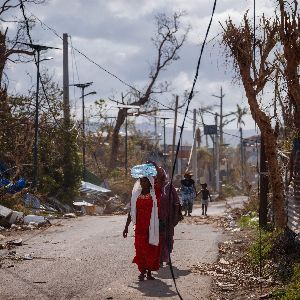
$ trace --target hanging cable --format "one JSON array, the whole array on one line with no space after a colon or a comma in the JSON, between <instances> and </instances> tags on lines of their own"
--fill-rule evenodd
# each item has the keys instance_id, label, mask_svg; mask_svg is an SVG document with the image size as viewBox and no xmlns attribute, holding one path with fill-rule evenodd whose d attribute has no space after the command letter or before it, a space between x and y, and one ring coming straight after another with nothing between
<instances>
[{"instance_id":1,"label":"hanging cable","mask_svg":"<svg viewBox=\"0 0 300 300\"><path fill-rule=\"evenodd\" d=\"M185 122L189 108L189 106L193 97L194 91L195 86L198 78L199 70L203 53L206 42L213 18L215 11L217 0L215 0L214 3L213 7L209 24L207 28L204 41L202 45L197 65L196 70L196 72L191 90L188 99L188 101L183 120L180 132L179 141L177 145L176 154L175 154L170 183L169 197L169 201L170 201L172 189L173 179L174 179L176 163L178 156L179 151ZM180 299L183 300L183 299L177 287L176 281L172 264L171 256L170 251L170 247L169 250L169 265L172 277L176 291ZM167 242L169 248L171 243L170 238L168 232L167 235ZM169 219L168 222L170 221Z\"/></svg>"},{"instance_id":2,"label":"hanging cable","mask_svg":"<svg viewBox=\"0 0 300 300\"><path fill-rule=\"evenodd\" d=\"M122 79L117 75L102 66L94 60L88 56L80 50L73 46L72 42L71 44L71 48L73 52L75 51L81 55L90 62L95 65L103 71L119 81L120 82L131 89L140 94L144 94L143 93L131 84ZM27 8L25 8L30 14L40 22L41 26L52 32L52 33L60 39L63 40L63 38L58 34L56 30L52 28L44 22L34 14ZM155 99L151 99L152 101L169 110L175 111L173 110L175 109L162 103ZM202 45L202 48L205 42L206 46L209 43L215 40L220 34L220 33L208 41L204 41ZM178 112L178 113L183 115L185 114L179 111ZM194 120L192 118L188 117L186 117L192 120ZM77 70L77 66L75 64L76 68ZM198 73L197 76L198 78Z\"/></svg>"},{"instance_id":3,"label":"hanging cable","mask_svg":"<svg viewBox=\"0 0 300 300\"><path fill-rule=\"evenodd\" d=\"M42 87L43 93L45 97L50 112L56 124L61 130L66 131L66 129L62 127L58 120L56 118L55 113L54 113L50 104L49 98L46 91L44 83L40 75L40 73L38 70L38 77ZM23 0L20 0L20 6L25 23L26 27L26 30L28 38L31 44L33 44L33 41L30 32L30 28L28 19L25 13L25 7L23 3ZM34 55L34 60L37 67L37 60L35 52L34 51L33 57ZM75 128L74 127L69 130L67 131L71 131Z\"/></svg>"},{"instance_id":4,"label":"hanging cable","mask_svg":"<svg viewBox=\"0 0 300 300\"><path fill-rule=\"evenodd\" d=\"M254 82L256 83L257 78L256 67L256 0L253 0L253 72ZM262 238L261 219L261 201L259 201L259 277L262 278ZM258 143L256 141L257 162L257 166L256 166L258 177L257 189L258 193L257 194L258 198L260 198L260 176L263 176L260 172L259 163ZM260 289L262 293L262 282L260 279ZM255 121L255 127L257 126L256 122L256 118ZM262 141L261 142L261 151L262 149ZM261 134L261 138L262 140L262 135ZM255 89L255 93L256 95L256 91Z\"/></svg>"}]
</instances>

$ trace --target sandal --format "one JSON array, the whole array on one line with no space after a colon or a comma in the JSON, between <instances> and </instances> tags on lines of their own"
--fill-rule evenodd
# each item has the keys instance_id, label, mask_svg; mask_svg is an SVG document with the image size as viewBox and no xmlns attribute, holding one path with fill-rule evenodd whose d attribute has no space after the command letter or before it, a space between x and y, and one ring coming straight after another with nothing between
<instances>
[{"instance_id":1,"label":"sandal","mask_svg":"<svg viewBox=\"0 0 300 300\"><path fill-rule=\"evenodd\" d=\"M145 275L146 274L142 273L138 276L139 281L144 281L145 277Z\"/></svg>"},{"instance_id":2,"label":"sandal","mask_svg":"<svg viewBox=\"0 0 300 300\"><path fill-rule=\"evenodd\" d=\"M155 276L154 278L151 274L147 274L147 280L155 280Z\"/></svg>"}]
</instances>

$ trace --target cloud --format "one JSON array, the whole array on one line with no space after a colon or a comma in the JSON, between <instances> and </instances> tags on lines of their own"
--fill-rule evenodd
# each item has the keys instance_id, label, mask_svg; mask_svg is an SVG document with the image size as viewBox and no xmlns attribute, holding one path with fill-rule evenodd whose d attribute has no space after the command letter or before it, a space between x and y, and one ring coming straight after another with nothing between
<instances>
[{"instance_id":1,"label":"cloud","mask_svg":"<svg viewBox=\"0 0 300 300\"><path fill-rule=\"evenodd\" d=\"M192 26L186 43L182 48L180 52L181 59L177 61L160 74L159 80L163 81L167 80L172 83L172 91L168 94L157 97L160 102L169 103L173 98L172 94L176 93L182 95L185 90L190 90L194 77L201 44L204 38L211 14L213 4L211 0L108 0L74 0L70 1L52 0L41 6L27 6L31 11L61 35L65 32L71 34L73 45L89 56L96 62L117 75L125 81L142 90L147 83L150 67L155 58L156 53L151 41L155 28L154 16L161 11L170 14L176 11L185 11L186 15L182 19L182 27ZM196 88L198 93L191 104L193 108L209 104L216 100L210 95L218 93L222 85L225 94L224 103L224 111L230 111L243 99L246 106L245 98L242 87L232 81L234 74L230 65L226 65L224 57L224 49L220 44L221 37L219 36L206 45L201 63L199 76ZM97 97L107 98L113 94L117 97L128 88L117 80L101 70L97 67L75 52L75 56L70 52L69 60L70 70L70 81L78 81L75 66L76 61L80 81L94 81L93 89L97 91ZM217 4L216 11L211 30L209 34L209 40L218 35L222 30L219 22L224 23L230 17L234 22L239 23L244 13L249 9L249 18L253 17L253 2L248 0L222 0ZM34 78L35 70L34 64L16 65L8 71L11 80L10 89L16 91L27 90L26 85L32 85L32 79L27 76L28 71ZM46 28L38 23L31 35L35 42L62 48L62 41ZM62 51L50 51L46 53L56 58L52 61L46 62L42 66L49 68L50 73L55 73L55 77L58 82L62 82ZM274 15L274 0L261 0L257 5L257 14ZM71 91L72 99L79 96L79 91ZM87 105L91 104L94 100L91 96L87 101Z\"/></svg>"}]
</instances>

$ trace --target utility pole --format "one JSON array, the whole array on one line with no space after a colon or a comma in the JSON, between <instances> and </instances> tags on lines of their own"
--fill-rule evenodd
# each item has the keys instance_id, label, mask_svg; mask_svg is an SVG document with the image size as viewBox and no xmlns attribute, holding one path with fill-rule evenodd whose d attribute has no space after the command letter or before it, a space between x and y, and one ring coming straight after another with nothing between
<instances>
[{"instance_id":1,"label":"utility pole","mask_svg":"<svg viewBox=\"0 0 300 300\"><path fill-rule=\"evenodd\" d=\"M41 63L40 57L41 51L42 51L50 49L60 49L58 48L41 45L24 43L26 45L32 48L37 55L35 58L36 67L37 67L36 87L35 108L35 121L34 126L35 132L34 137L33 158L33 181L32 183L33 187L37 187L38 181L38 137L39 115L39 94L40 72L40 61ZM42 60L48 60L53 58L48 58Z\"/></svg>"},{"instance_id":2,"label":"utility pole","mask_svg":"<svg viewBox=\"0 0 300 300\"><path fill-rule=\"evenodd\" d=\"M212 142L212 147L213 145L212 152L213 157L212 174L212 180L211 180L213 184L214 189L215 191L217 190L216 181L216 141L215 143L216 139L216 135L210 135Z\"/></svg>"},{"instance_id":3,"label":"utility pole","mask_svg":"<svg viewBox=\"0 0 300 300\"><path fill-rule=\"evenodd\" d=\"M220 95L221 96L213 95L212 96L220 99L220 126L219 124L220 130L220 146L224 145L223 144L223 125L224 127L223 122L223 99L225 95L224 93L223 95L222 85L220 91Z\"/></svg>"},{"instance_id":4,"label":"utility pole","mask_svg":"<svg viewBox=\"0 0 300 300\"><path fill-rule=\"evenodd\" d=\"M69 93L69 77L68 58L68 34L64 33L63 36L63 93L64 113L64 119L66 130L68 130L70 125L70 112Z\"/></svg>"},{"instance_id":5,"label":"utility pole","mask_svg":"<svg viewBox=\"0 0 300 300\"><path fill-rule=\"evenodd\" d=\"M204 117L203 116L203 112L202 108L199 108L199 113L201 120L201 121L203 125L204 126L205 126ZM205 138L206 144L206 148L208 148L208 136L206 133Z\"/></svg>"},{"instance_id":6,"label":"utility pole","mask_svg":"<svg viewBox=\"0 0 300 300\"><path fill-rule=\"evenodd\" d=\"M182 140L184 127L183 127L179 125L178 126L180 129L179 133L181 134L181 130L182 131L182 135L180 135L179 144L180 148L180 169L178 170L180 173L181 176L183 172L183 167L182 169L183 163L183 145Z\"/></svg>"},{"instance_id":7,"label":"utility pole","mask_svg":"<svg viewBox=\"0 0 300 300\"><path fill-rule=\"evenodd\" d=\"M196 109L194 109L193 112L193 134L194 138L193 145L193 158L192 163L193 161L193 165L192 167L195 180L196 184L198 179L197 168L197 150L196 133Z\"/></svg>"},{"instance_id":8,"label":"utility pole","mask_svg":"<svg viewBox=\"0 0 300 300\"><path fill-rule=\"evenodd\" d=\"M154 130L156 143L158 139L157 138L157 121L156 114L157 116L157 112L155 109L154 122Z\"/></svg>"},{"instance_id":9,"label":"utility pole","mask_svg":"<svg viewBox=\"0 0 300 300\"><path fill-rule=\"evenodd\" d=\"M84 97L89 95L96 94L96 92L94 91L87 94L84 94L84 92L85 88L86 88L93 84L93 82L90 82L86 83L81 83L70 85L77 87L81 89L81 97L80 97L82 100L82 134L83 144L82 149L83 157L82 155L83 169L83 180L85 180L86 176L86 143L85 124L85 104Z\"/></svg>"},{"instance_id":10,"label":"utility pole","mask_svg":"<svg viewBox=\"0 0 300 300\"><path fill-rule=\"evenodd\" d=\"M267 226L268 203L268 194L269 190L268 188L269 184L268 173L268 169L266 161L265 144L263 139L261 135L260 161L260 175L259 179L260 189L259 198L260 202L259 209L259 224L262 228L266 228Z\"/></svg>"},{"instance_id":11,"label":"utility pole","mask_svg":"<svg viewBox=\"0 0 300 300\"><path fill-rule=\"evenodd\" d=\"M163 124L164 138L163 153L165 160L166 163L167 148L166 150L166 120L172 119L169 117L158 117L163 120Z\"/></svg>"},{"instance_id":12,"label":"utility pole","mask_svg":"<svg viewBox=\"0 0 300 300\"><path fill-rule=\"evenodd\" d=\"M240 152L241 168L241 184L243 190L244 187L244 151L243 147L244 149L243 140L243 133L242 128L241 126L239 130L240 132Z\"/></svg>"},{"instance_id":13,"label":"utility pole","mask_svg":"<svg viewBox=\"0 0 300 300\"><path fill-rule=\"evenodd\" d=\"M72 167L72 159L70 154L71 150L71 146L72 140L71 142L70 121L70 113L69 90L69 76L68 53L68 34L64 33L63 36L63 101L64 123L64 148L63 172L64 192L67 193L69 189L73 182L74 175L74 171Z\"/></svg>"},{"instance_id":14,"label":"utility pole","mask_svg":"<svg viewBox=\"0 0 300 300\"><path fill-rule=\"evenodd\" d=\"M37 55L37 59L36 63L37 69L37 77L36 81L37 83L36 88L35 107L35 127L34 125L35 131L34 137L33 162L34 171L33 176L33 187L37 187L38 175L38 136L39 116L39 91L40 71L40 67L39 69L40 63L40 54L41 48L36 49Z\"/></svg>"},{"instance_id":15,"label":"utility pole","mask_svg":"<svg viewBox=\"0 0 300 300\"><path fill-rule=\"evenodd\" d=\"M215 154L216 162L216 177L215 175L216 183L216 190L219 194L221 193L220 186L220 152L219 137L217 133L215 136L215 146L216 156ZM215 114L215 120L216 126L218 123L218 114Z\"/></svg>"},{"instance_id":16,"label":"utility pole","mask_svg":"<svg viewBox=\"0 0 300 300\"><path fill-rule=\"evenodd\" d=\"M174 164L175 150L176 137L177 125L177 120L178 108L179 98L176 94L175 106L174 119L173 137L172 146L171 161L172 165L171 167L172 169Z\"/></svg>"},{"instance_id":17,"label":"utility pole","mask_svg":"<svg viewBox=\"0 0 300 300\"><path fill-rule=\"evenodd\" d=\"M215 95L211 95L213 96L220 99L220 115L219 113L220 119L219 127L220 129L220 133L219 138L217 135L216 138L217 158L217 176L216 176L218 180L217 185L217 190L221 195L222 191L222 184L220 184L220 152L222 151L223 143L224 145L223 134L223 99L225 95L226 94L223 94L222 86L221 85L220 92L220 96Z\"/></svg>"}]
</instances>

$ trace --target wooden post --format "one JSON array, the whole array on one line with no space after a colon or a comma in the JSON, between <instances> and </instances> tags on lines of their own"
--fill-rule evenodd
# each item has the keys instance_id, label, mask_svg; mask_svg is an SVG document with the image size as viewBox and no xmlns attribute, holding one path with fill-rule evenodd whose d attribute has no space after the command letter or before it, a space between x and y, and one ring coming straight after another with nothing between
<instances>
[{"instance_id":1,"label":"wooden post","mask_svg":"<svg viewBox=\"0 0 300 300\"><path fill-rule=\"evenodd\" d=\"M174 163L175 147L176 139L177 123L177 118L179 97L177 96L176 95L175 106L175 110L174 115L175 113L174 120L173 137L172 145L171 162L172 162L171 171L172 173L172 169L175 162Z\"/></svg>"}]
</instances>

